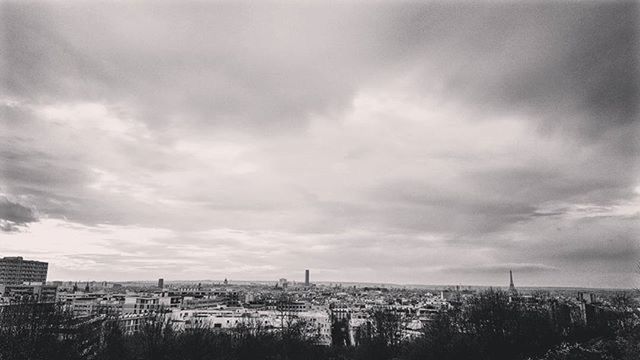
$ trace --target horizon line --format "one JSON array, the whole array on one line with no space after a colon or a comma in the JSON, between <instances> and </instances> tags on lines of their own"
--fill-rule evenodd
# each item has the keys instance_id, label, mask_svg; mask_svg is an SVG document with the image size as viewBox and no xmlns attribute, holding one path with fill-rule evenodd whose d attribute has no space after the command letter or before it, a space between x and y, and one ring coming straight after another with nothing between
<instances>
[{"instance_id":1,"label":"horizon line","mask_svg":"<svg viewBox=\"0 0 640 360\"><path fill-rule=\"evenodd\" d=\"M463 283L455 284L432 284L410 283L377 282L363 281L341 281L322 280L309 283L314 284L322 284L324 285L333 283L338 284L351 284L378 285L402 287L454 287L458 286L463 287L490 288L508 288L509 285L464 284ZM630 287L626 288L618 287L601 287L570 285L516 285L516 288L525 289L543 288L560 289L580 289L603 290L638 290L638 288ZM125 283L157 283L158 279L145 279L131 280L49 280L46 282L71 282L86 283L90 282ZM221 283L216 285L223 285L224 279L200 279L194 280L184 279L170 280L162 278L165 284L172 282L184 282L203 283L201 282ZM233 282L252 283L277 283L278 280L228 280L228 285L242 285L240 284L233 284ZM293 280L292 282L297 283L304 284L304 281Z\"/></svg>"}]
</instances>

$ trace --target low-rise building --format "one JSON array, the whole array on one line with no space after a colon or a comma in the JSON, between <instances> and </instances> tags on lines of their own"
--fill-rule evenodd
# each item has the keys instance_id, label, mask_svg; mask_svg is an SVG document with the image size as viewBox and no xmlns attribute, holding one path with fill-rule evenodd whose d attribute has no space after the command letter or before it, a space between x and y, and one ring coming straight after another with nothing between
<instances>
[{"instance_id":1,"label":"low-rise building","mask_svg":"<svg viewBox=\"0 0 640 360\"><path fill-rule=\"evenodd\" d=\"M159 312L161 308L160 302L160 298L155 296L128 296L124 298L123 311L124 314L145 314Z\"/></svg>"},{"instance_id":2,"label":"low-rise building","mask_svg":"<svg viewBox=\"0 0 640 360\"><path fill-rule=\"evenodd\" d=\"M56 300L57 286L43 285L39 283L37 284L24 284L0 285L0 296L3 302L55 302Z\"/></svg>"}]
</instances>

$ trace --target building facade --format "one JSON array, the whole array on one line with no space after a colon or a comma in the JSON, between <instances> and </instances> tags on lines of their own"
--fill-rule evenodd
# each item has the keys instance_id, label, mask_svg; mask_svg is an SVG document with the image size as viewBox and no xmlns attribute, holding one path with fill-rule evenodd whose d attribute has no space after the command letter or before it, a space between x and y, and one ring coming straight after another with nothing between
<instances>
[{"instance_id":1,"label":"building facade","mask_svg":"<svg viewBox=\"0 0 640 360\"><path fill-rule=\"evenodd\" d=\"M38 285L24 284L15 284L13 285L0 285L0 303L9 303L16 302L14 303L27 302L56 302L57 287L48 285L36 284Z\"/></svg>"},{"instance_id":2,"label":"building facade","mask_svg":"<svg viewBox=\"0 0 640 360\"><path fill-rule=\"evenodd\" d=\"M29 260L25 260L21 257L5 257L0 260L0 285L20 285L26 283L36 283L45 284L46 282L48 267L48 263L44 262Z\"/></svg>"}]
</instances>

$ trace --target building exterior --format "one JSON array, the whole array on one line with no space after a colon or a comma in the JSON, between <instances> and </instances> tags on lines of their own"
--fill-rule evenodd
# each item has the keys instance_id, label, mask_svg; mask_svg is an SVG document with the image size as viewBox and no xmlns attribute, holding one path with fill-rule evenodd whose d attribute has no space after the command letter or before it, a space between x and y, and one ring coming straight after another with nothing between
<instances>
[{"instance_id":1,"label":"building exterior","mask_svg":"<svg viewBox=\"0 0 640 360\"><path fill-rule=\"evenodd\" d=\"M277 287L284 289L287 289L289 283L288 283L287 279L283 278L279 279L279 280L277 284Z\"/></svg>"},{"instance_id":2,"label":"building exterior","mask_svg":"<svg viewBox=\"0 0 640 360\"><path fill-rule=\"evenodd\" d=\"M341 304L335 303L329 306L330 315L333 320L348 320L350 319L351 311L349 307L345 304Z\"/></svg>"},{"instance_id":3,"label":"building exterior","mask_svg":"<svg viewBox=\"0 0 640 360\"><path fill-rule=\"evenodd\" d=\"M17 302L56 302L57 287L48 285L36 284L33 285L29 284L16 284L12 285L0 285L0 302L8 303Z\"/></svg>"},{"instance_id":4,"label":"building exterior","mask_svg":"<svg viewBox=\"0 0 640 360\"><path fill-rule=\"evenodd\" d=\"M158 295L159 297L158 303L159 303L161 309L165 310L168 309L178 308L182 306L183 302L183 297L178 295L172 295L168 292L164 291Z\"/></svg>"},{"instance_id":5,"label":"building exterior","mask_svg":"<svg viewBox=\"0 0 640 360\"><path fill-rule=\"evenodd\" d=\"M123 330L125 334L131 334L139 332L143 326L153 320L152 315L146 314L137 314L129 313L118 317L117 319L120 326Z\"/></svg>"},{"instance_id":6,"label":"building exterior","mask_svg":"<svg viewBox=\"0 0 640 360\"><path fill-rule=\"evenodd\" d=\"M147 314L159 312L161 308L160 298L155 296L127 296L124 301L123 308L123 314Z\"/></svg>"},{"instance_id":7,"label":"building exterior","mask_svg":"<svg viewBox=\"0 0 640 360\"><path fill-rule=\"evenodd\" d=\"M318 341L320 344L327 345L331 344L331 320L328 312L321 310L315 310L305 307L308 311L300 311L287 317L287 320L283 320L282 314L277 311L270 310L262 311L256 311L243 308L230 308L223 306L215 308L201 309L174 309L168 314L169 320L176 330L182 330L192 328L207 328L225 330L233 329L242 324L249 326L259 326L264 329L275 330L280 330L286 325L289 320L292 323L303 320L312 328L317 331L319 336Z\"/></svg>"},{"instance_id":8,"label":"building exterior","mask_svg":"<svg viewBox=\"0 0 640 360\"><path fill-rule=\"evenodd\" d=\"M310 311L301 312L297 313L297 319L305 320L312 328L316 330L319 337L317 340L319 344L324 345L331 345L331 319L330 315L328 311L316 310L308 310Z\"/></svg>"},{"instance_id":9,"label":"building exterior","mask_svg":"<svg viewBox=\"0 0 640 360\"><path fill-rule=\"evenodd\" d=\"M291 313L298 312L309 311L311 310L311 306L309 303L300 301L292 301L290 302L281 302L277 304L276 309L277 311L282 312Z\"/></svg>"},{"instance_id":10,"label":"building exterior","mask_svg":"<svg viewBox=\"0 0 640 360\"><path fill-rule=\"evenodd\" d=\"M57 302L62 305L76 317L87 316L110 315L121 315L123 312L125 294L108 294L92 293L88 294L80 293L71 293L59 292L57 298Z\"/></svg>"},{"instance_id":11,"label":"building exterior","mask_svg":"<svg viewBox=\"0 0 640 360\"><path fill-rule=\"evenodd\" d=\"M19 285L25 283L36 283L45 284L46 282L48 267L48 263L39 261L25 260L21 257L5 257L0 260L0 285Z\"/></svg>"},{"instance_id":12,"label":"building exterior","mask_svg":"<svg viewBox=\"0 0 640 360\"><path fill-rule=\"evenodd\" d=\"M310 285L310 273L308 269L306 270L305 271L305 287L309 287Z\"/></svg>"},{"instance_id":13,"label":"building exterior","mask_svg":"<svg viewBox=\"0 0 640 360\"><path fill-rule=\"evenodd\" d=\"M159 289L163 289L164 287L164 280L163 278L159 278L158 283L158 287Z\"/></svg>"}]
</instances>

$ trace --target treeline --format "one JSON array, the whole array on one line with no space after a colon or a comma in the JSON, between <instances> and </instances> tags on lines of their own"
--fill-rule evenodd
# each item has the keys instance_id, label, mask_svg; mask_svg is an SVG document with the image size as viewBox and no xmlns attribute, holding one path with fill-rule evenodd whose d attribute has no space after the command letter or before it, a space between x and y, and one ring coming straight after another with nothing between
<instances>
[{"instance_id":1,"label":"treeline","mask_svg":"<svg viewBox=\"0 0 640 360\"><path fill-rule=\"evenodd\" d=\"M126 335L115 320L77 322L59 307L51 305L28 305L5 307L0 313L0 360L46 359L93 360L161 360L167 359L202 360L316 359L351 360L407 360L430 359L447 360L470 359L503 360L531 360L607 359L640 360L640 327L637 312L611 311L599 321L589 324L562 321L552 314L549 307L510 302L507 294L497 291L488 291L477 296L461 309L439 313L420 335L410 340L404 338L401 317L391 312L378 311L372 314L370 321L357 329L352 344L347 332L347 321L336 321L332 330L333 345L329 346L318 345L319 335L311 325L302 321L288 322L283 331L273 331L257 325L243 324L230 331L202 328L175 331L169 322L157 321L147 322L136 334Z\"/></svg>"},{"instance_id":2,"label":"treeline","mask_svg":"<svg viewBox=\"0 0 640 360\"><path fill-rule=\"evenodd\" d=\"M555 306L547 304L543 306L509 301L508 295L499 291L487 291L472 299L469 304L461 309L440 314L425 330L424 335L414 341L407 343L400 351L402 359L441 359L445 360L470 359L503 360L534 359L546 360L585 359L640 359L640 320L637 313L611 310L604 312L588 323L569 321L558 318ZM589 349L593 353L589 356L584 349ZM629 308L621 305L620 309Z\"/></svg>"}]
</instances>

